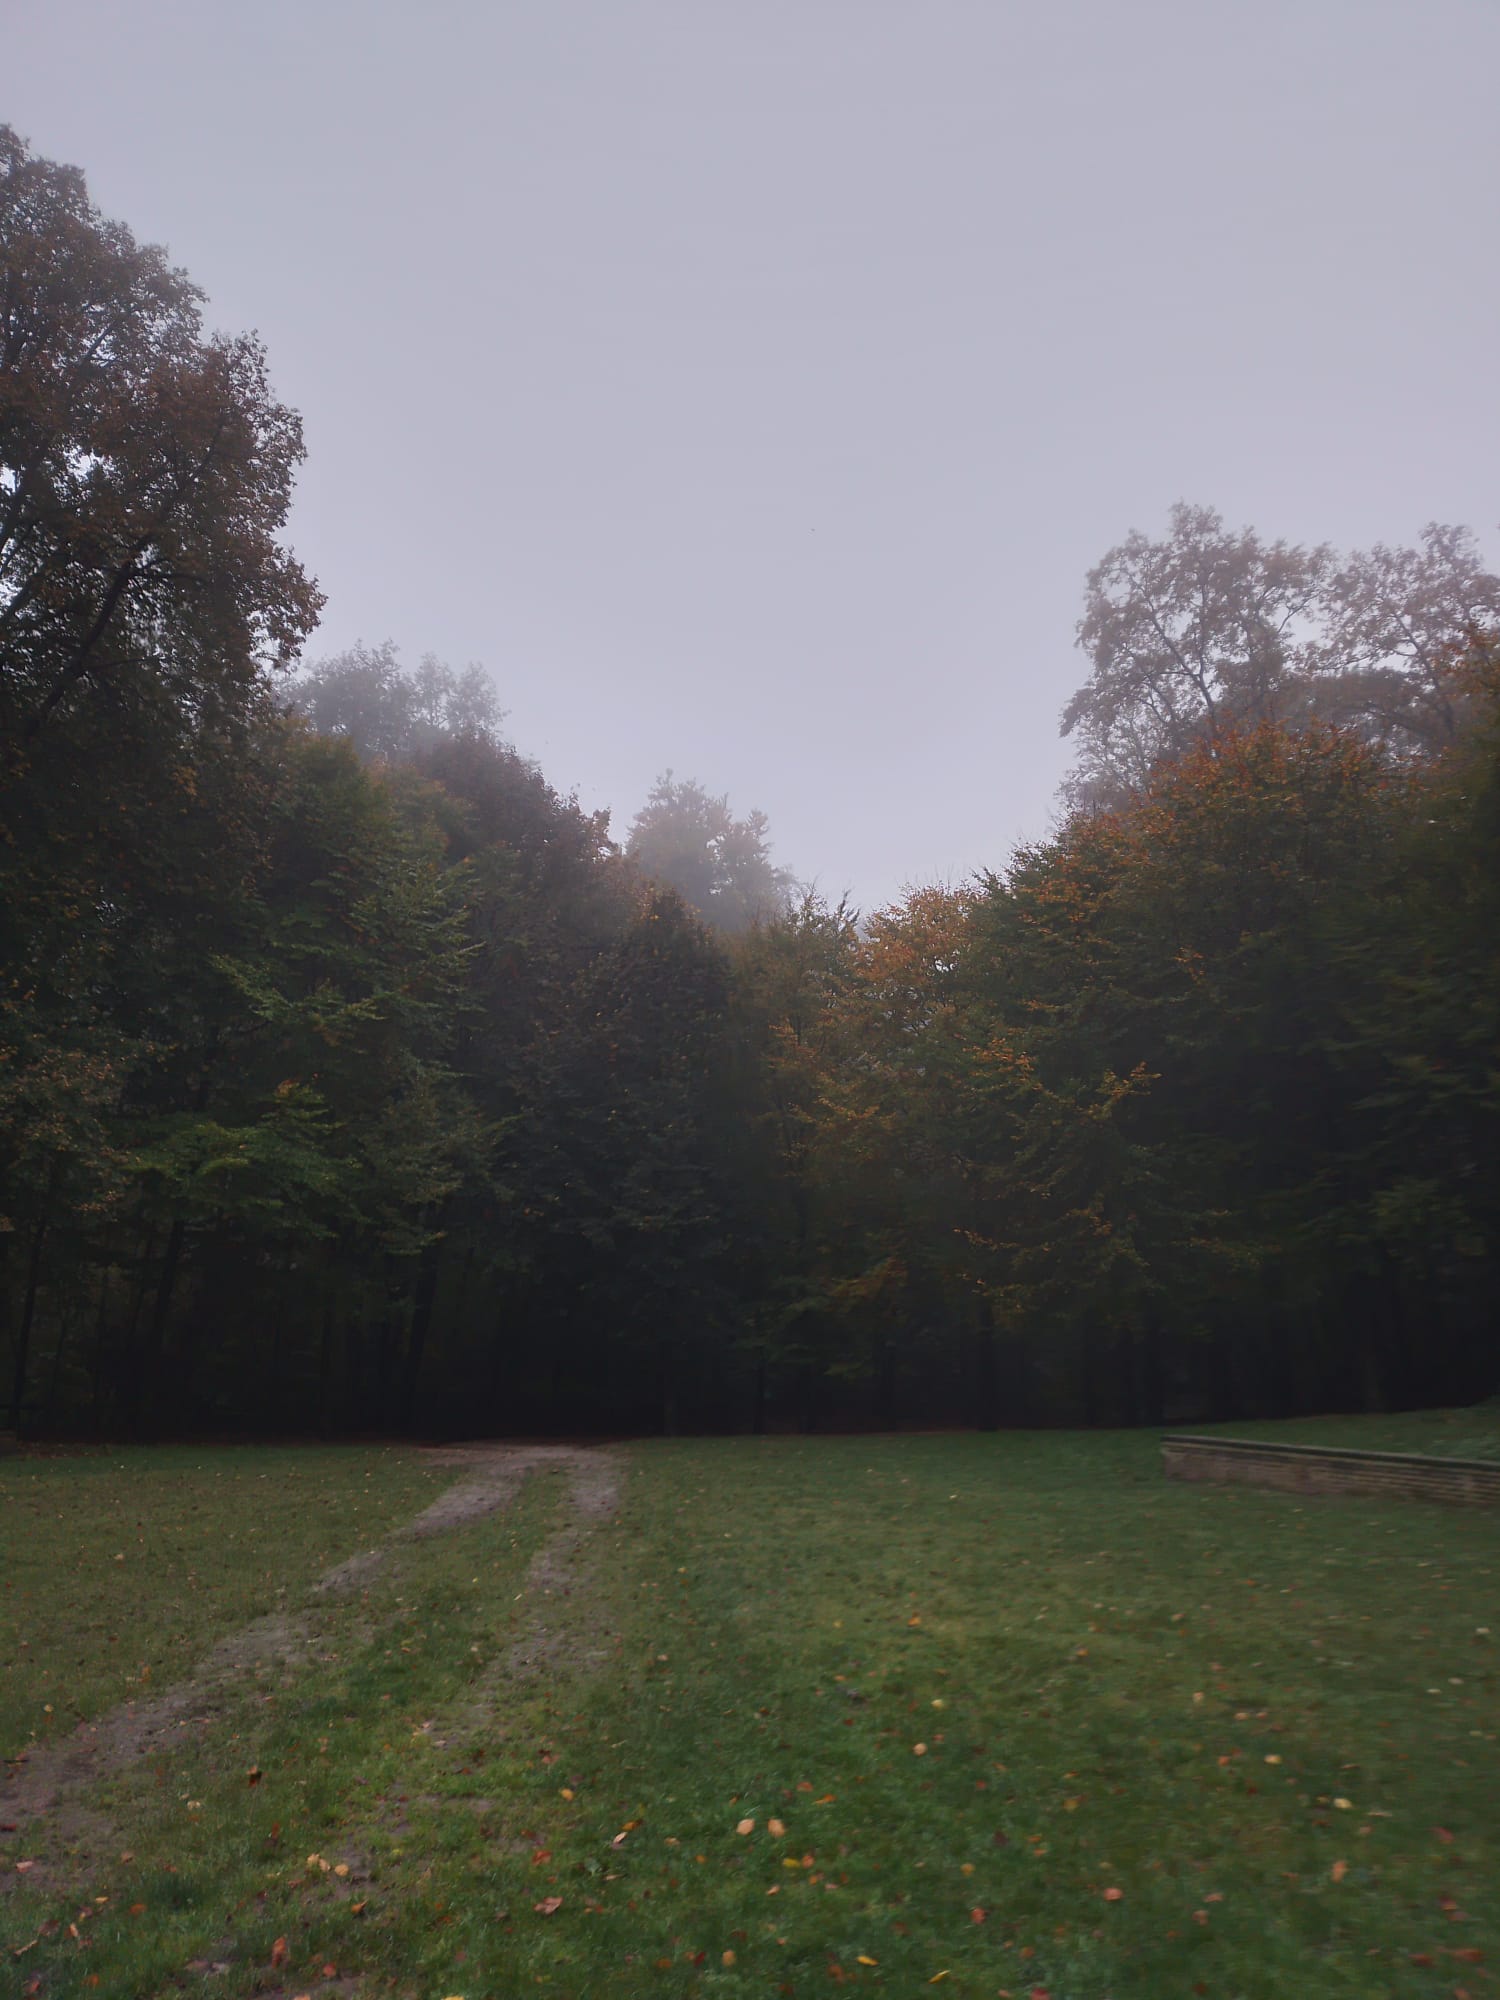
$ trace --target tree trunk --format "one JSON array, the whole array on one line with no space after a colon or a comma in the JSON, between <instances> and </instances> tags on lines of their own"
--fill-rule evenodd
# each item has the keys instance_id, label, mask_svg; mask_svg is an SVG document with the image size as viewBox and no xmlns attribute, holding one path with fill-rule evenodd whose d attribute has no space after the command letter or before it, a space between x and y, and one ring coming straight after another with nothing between
<instances>
[{"instance_id":1,"label":"tree trunk","mask_svg":"<svg viewBox=\"0 0 1500 2000\"><path fill-rule=\"evenodd\" d=\"M439 1276L441 1240L435 1239L425 1245L421 1253L415 1288L403 1382L403 1424L408 1429L414 1431L418 1428L418 1396L421 1365L431 1326Z\"/></svg>"},{"instance_id":2,"label":"tree trunk","mask_svg":"<svg viewBox=\"0 0 1500 2000\"><path fill-rule=\"evenodd\" d=\"M54 1421L63 1363L74 1321L74 1309L71 1302L59 1316L57 1334L42 1415L43 1428L50 1431Z\"/></svg>"},{"instance_id":3,"label":"tree trunk","mask_svg":"<svg viewBox=\"0 0 1500 2000\"><path fill-rule=\"evenodd\" d=\"M101 1278L100 1298L91 1371L91 1414L97 1436L101 1426L106 1347L108 1338L110 1282L112 1271L106 1248Z\"/></svg>"},{"instance_id":4,"label":"tree trunk","mask_svg":"<svg viewBox=\"0 0 1500 2000\"><path fill-rule=\"evenodd\" d=\"M331 1293L325 1296L321 1327L319 1350L317 1401L317 1421L320 1434L326 1435L328 1428L328 1391L331 1367L333 1338L334 1310Z\"/></svg>"},{"instance_id":5,"label":"tree trunk","mask_svg":"<svg viewBox=\"0 0 1500 2000\"><path fill-rule=\"evenodd\" d=\"M989 1298L980 1301L977 1323L974 1334L974 1372L975 1412L978 1428L985 1432L997 1431L1000 1421L999 1371L993 1310Z\"/></svg>"},{"instance_id":6,"label":"tree trunk","mask_svg":"<svg viewBox=\"0 0 1500 2000\"><path fill-rule=\"evenodd\" d=\"M10 1414L10 1429L20 1432L30 1345L39 1285L42 1251L48 1228L49 1216L45 1211L38 1223L33 1237L27 1272L26 1287L15 1352Z\"/></svg>"},{"instance_id":7,"label":"tree trunk","mask_svg":"<svg viewBox=\"0 0 1500 2000\"><path fill-rule=\"evenodd\" d=\"M136 1378L132 1386L131 1404L133 1420L138 1423L148 1394L156 1385L176 1283L186 1227L180 1217L171 1224L150 1322L142 1349L136 1360Z\"/></svg>"}]
</instances>

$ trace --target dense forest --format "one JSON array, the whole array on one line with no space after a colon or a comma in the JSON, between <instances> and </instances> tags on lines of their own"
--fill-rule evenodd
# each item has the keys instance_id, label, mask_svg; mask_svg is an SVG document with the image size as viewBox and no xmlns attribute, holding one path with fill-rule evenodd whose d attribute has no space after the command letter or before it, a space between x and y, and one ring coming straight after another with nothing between
<instances>
[{"instance_id":1,"label":"dense forest","mask_svg":"<svg viewBox=\"0 0 1500 2000\"><path fill-rule=\"evenodd\" d=\"M1431 526L1413 547L1339 554L1232 531L1211 509L1178 507L1161 538L1131 534L1088 576L1078 637L1089 672L1063 714L1079 752L1053 834L970 883L923 888L864 916L803 891L773 860L765 819L667 773L622 842L507 741L488 677L379 647L309 659L321 599L281 537L303 441L255 339L210 337L191 281L92 206L83 180L0 128L0 1346L11 1425L30 1431L595 1431L944 1423L1135 1423L1473 1399L1495 1392L1500 1197L1500 587L1464 530Z\"/></svg>"}]
</instances>

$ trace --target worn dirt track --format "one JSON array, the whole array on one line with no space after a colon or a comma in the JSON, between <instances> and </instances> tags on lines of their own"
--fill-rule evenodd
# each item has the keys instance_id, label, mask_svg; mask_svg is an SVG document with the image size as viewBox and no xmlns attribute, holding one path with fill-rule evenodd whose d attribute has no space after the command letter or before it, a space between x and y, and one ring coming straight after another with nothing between
<instances>
[{"instance_id":1,"label":"worn dirt track","mask_svg":"<svg viewBox=\"0 0 1500 2000\"><path fill-rule=\"evenodd\" d=\"M77 1800L95 1782L154 1752L168 1752L194 1737L209 1736L232 1687L265 1666L294 1667L311 1657L321 1632L315 1611L271 1613L225 1637L188 1678L144 1700L128 1701L52 1744L31 1748L7 1767L0 1781L0 1825L17 1829L45 1818L55 1826L71 1817L81 1833L94 1827L94 1816L78 1808ZM571 1593L580 1579L580 1553L591 1527L615 1512L623 1477L623 1459L607 1447L477 1443L429 1448L425 1457L465 1473L418 1516L398 1529L385 1546L356 1553L315 1581L308 1595L315 1601L359 1591L387 1565L393 1546L433 1538L508 1506L530 1472L556 1467L568 1471L570 1516L537 1552L528 1571L527 1594ZM559 1636L541 1616L511 1653L517 1671L538 1671L559 1654Z\"/></svg>"}]
</instances>

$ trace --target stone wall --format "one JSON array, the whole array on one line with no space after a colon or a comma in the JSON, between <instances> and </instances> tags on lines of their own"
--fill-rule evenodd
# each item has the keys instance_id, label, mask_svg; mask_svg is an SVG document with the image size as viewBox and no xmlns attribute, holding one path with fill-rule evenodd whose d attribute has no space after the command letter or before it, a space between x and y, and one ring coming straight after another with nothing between
<instances>
[{"instance_id":1,"label":"stone wall","mask_svg":"<svg viewBox=\"0 0 1500 2000\"><path fill-rule=\"evenodd\" d=\"M1500 1462L1170 1433L1163 1441L1164 1470L1168 1478L1223 1483L1240 1483L1313 1495L1363 1495L1431 1500L1456 1504L1500 1506Z\"/></svg>"}]
</instances>

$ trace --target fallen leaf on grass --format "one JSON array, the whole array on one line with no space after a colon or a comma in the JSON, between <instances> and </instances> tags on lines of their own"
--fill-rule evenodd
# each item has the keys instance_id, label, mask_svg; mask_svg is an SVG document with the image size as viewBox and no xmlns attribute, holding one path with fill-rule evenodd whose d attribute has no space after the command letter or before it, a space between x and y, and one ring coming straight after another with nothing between
<instances>
[{"instance_id":1,"label":"fallen leaf on grass","mask_svg":"<svg viewBox=\"0 0 1500 2000\"><path fill-rule=\"evenodd\" d=\"M738 1835L747 1836L754 1831L756 1822L753 1818L747 1817L741 1819L737 1824L735 1830ZM623 1835L618 1837L623 1839Z\"/></svg>"},{"instance_id":2,"label":"fallen leaf on grass","mask_svg":"<svg viewBox=\"0 0 1500 2000\"><path fill-rule=\"evenodd\" d=\"M770 1818L767 1823L767 1830L771 1837L780 1839L785 1835L786 1830L783 1822L777 1818Z\"/></svg>"},{"instance_id":3,"label":"fallen leaf on grass","mask_svg":"<svg viewBox=\"0 0 1500 2000\"><path fill-rule=\"evenodd\" d=\"M263 1774L259 1766L251 1766L247 1773L247 1784L251 1787L258 1785L261 1781Z\"/></svg>"},{"instance_id":4,"label":"fallen leaf on grass","mask_svg":"<svg viewBox=\"0 0 1500 2000\"><path fill-rule=\"evenodd\" d=\"M862 1965L870 1966L874 1966L878 1965L879 1961L873 1957L860 1953L857 1957L857 1962Z\"/></svg>"},{"instance_id":5,"label":"fallen leaf on grass","mask_svg":"<svg viewBox=\"0 0 1500 2000\"><path fill-rule=\"evenodd\" d=\"M919 1742L913 1745L913 1754L917 1756L926 1756L928 1748L925 1742Z\"/></svg>"},{"instance_id":6,"label":"fallen leaf on grass","mask_svg":"<svg viewBox=\"0 0 1500 2000\"><path fill-rule=\"evenodd\" d=\"M559 1896L549 1896L536 1903L533 1907L536 1913L549 1917L562 1907L563 1899Z\"/></svg>"},{"instance_id":7,"label":"fallen leaf on grass","mask_svg":"<svg viewBox=\"0 0 1500 2000\"><path fill-rule=\"evenodd\" d=\"M281 1967L288 1961L290 1954L288 1943L284 1935L274 1940L271 1952L270 1963L273 1969Z\"/></svg>"},{"instance_id":8,"label":"fallen leaf on grass","mask_svg":"<svg viewBox=\"0 0 1500 2000\"><path fill-rule=\"evenodd\" d=\"M1103 1892L1103 1899L1108 1902L1117 1902L1123 1898L1123 1890L1117 1886L1109 1886Z\"/></svg>"},{"instance_id":9,"label":"fallen leaf on grass","mask_svg":"<svg viewBox=\"0 0 1500 2000\"><path fill-rule=\"evenodd\" d=\"M736 1961L736 1953L731 1949L726 1949L721 1955L721 1964L727 1968L732 1967Z\"/></svg>"},{"instance_id":10,"label":"fallen leaf on grass","mask_svg":"<svg viewBox=\"0 0 1500 2000\"><path fill-rule=\"evenodd\" d=\"M1431 1831L1439 1841L1450 1845L1455 1838L1452 1832L1443 1827L1434 1826Z\"/></svg>"},{"instance_id":11,"label":"fallen leaf on grass","mask_svg":"<svg viewBox=\"0 0 1500 2000\"><path fill-rule=\"evenodd\" d=\"M971 1923L981 1924L987 1921L988 1912L982 1908L976 1907L970 1910Z\"/></svg>"},{"instance_id":12,"label":"fallen leaf on grass","mask_svg":"<svg viewBox=\"0 0 1500 2000\"><path fill-rule=\"evenodd\" d=\"M1347 1873L1347 1862L1341 1859L1334 1862L1331 1872L1332 1880L1336 1883L1341 1882Z\"/></svg>"}]
</instances>

